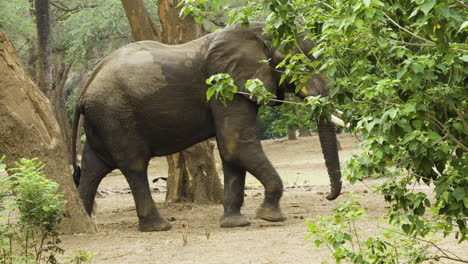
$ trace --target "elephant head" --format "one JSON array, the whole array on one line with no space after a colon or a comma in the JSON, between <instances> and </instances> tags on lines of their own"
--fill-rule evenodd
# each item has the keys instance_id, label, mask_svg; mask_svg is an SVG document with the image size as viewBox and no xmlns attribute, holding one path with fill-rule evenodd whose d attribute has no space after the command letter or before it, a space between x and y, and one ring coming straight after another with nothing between
<instances>
[{"instance_id":1,"label":"elephant head","mask_svg":"<svg viewBox=\"0 0 468 264\"><path fill-rule=\"evenodd\" d=\"M219 73L227 73L231 75L240 91L245 91L244 85L247 80L257 78L263 82L268 91L275 95L279 99L283 99L285 92L295 93L295 84L287 79L279 86L279 81L281 77L281 73L275 68L285 57L278 49L272 46L272 37L263 33L264 23L256 22L251 22L248 27L238 26L231 30L218 32L216 36L211 43L206 54L205 60L206 70L208 76ZM336 128L334 124L325 120L318 120L318 131L322 149L331 183L331 193L326 197L329 201L335 199L340 195L342 183L336 135ZM319 95L324 96L329 96L329 90L326 79L320 75L314 73L307 83L306 87L296 95L302 98ZM304 40L300 42L300 47L293 52L299 52L299 49L307 53L314 47L313 41ZM251 100L256 101L256 98L251 98L247 95ZM269 105L275 105L275 102L270 102ZM270 63L265 63L260 61L267 61ZM310 69L312 75L313 69Z\"/></svg>"}]
</instances>

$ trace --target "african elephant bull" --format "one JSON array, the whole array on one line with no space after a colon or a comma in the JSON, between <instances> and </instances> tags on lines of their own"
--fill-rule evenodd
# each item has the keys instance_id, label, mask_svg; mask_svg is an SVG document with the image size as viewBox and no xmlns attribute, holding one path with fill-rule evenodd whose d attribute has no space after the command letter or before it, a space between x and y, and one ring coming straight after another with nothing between
<instances>
[{"instance_id":1,"label":"african elephant bull","mask_svg":"<svg viewBox=\"0 0 468 264\"><path fill-rule=\"evenodd\" d=\"M279 98L284 98L284 92L294 92L294 84L286 82L279 86L280 73L273 69L282 60L283 55L271 45L271 39L262 34L263 26L259 23L252 23L249 28L232 28L210 34L182 45L167 45L154 41L141 41L124 46L106 57L96 68L82 91L76 107L73 125L73 139L76 140L78 122L80 115L84 115L84 127L87 139L82 156L82 170L76 164L76 150L73 150L74 177L86 210L90 214L92 210L94 198L99 184L105 175L115 169L120 169L125 176L134 197L141 231L154 231L167 230L172 226L158 211L151 196L147 174L148 163L151 157L167 155L181 151L197 143L216 135L224 172L224 214L220 222L221 227L248 226L250 222L239 212L243 203L246 170L255 176L265 187L265 200L256 213L258 217L270 221L281 221L285 219L280 209L279 202L283 192L283 185L281 179L263 152L261 144L256 135L256 119L259 105L247 96L236 94L233 100L224 105L218 100L207 101L205 79L216 73L229 73L242 92L246 80L257 78L263 81L268 90ZM328 200L335 199L339 195L341 187L341 176L336 142L335 127L332 123L319 122L319 135L332 187ZM309 80L307 92L302 91L300 97L319 94L327 96L328 92L325 81L317 76ZM302 50L310 50L310 43L304 41ZM259 61L270 60L269 64Z\"/></svg>"}]
</instances>

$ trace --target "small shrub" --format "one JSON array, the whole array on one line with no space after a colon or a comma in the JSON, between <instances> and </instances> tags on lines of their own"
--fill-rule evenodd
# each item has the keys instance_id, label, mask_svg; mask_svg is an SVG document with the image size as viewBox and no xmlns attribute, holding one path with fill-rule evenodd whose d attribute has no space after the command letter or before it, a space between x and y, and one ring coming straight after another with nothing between
<instances>
[{"instance_id":1,"label":"small shrub","mask_svg":"<svg viewBox=\"0 0 468 264\"><path fill-rule=\"evenodd\" d=\"M408 235L402 230L398 229L398 226L392 226L385 220L380 220L388 224L388 228L383 228L376 232L371 233L367 236L362 228L358 228L358 223L366 221L366 211L356 199L361 197L351 194L349 199L334 209L334 213L330 216L324 216L311 219L304 224L308 226L308 234L305 239L313 240L314 245L318 248L325 247L331 252L331 257L338 263L357 263L361 264L376 263L421 263L432 260L438 261L442 258L448 259L454 261L467 262L454 254L437 246L435 243L436 234L441 231L435 226L426 227L429 230L423 238ZM433 253L435 248L440 255ZM424 221L428 225L429 221Z\"/></svg>"},{"instance_id":2,"label":"small shrub","mask_svg":"<svg viewBox=\"0 0 468 264\"><path fill-rule=\"evenodd\" d=\"M63 254L64 250L57 246L60 242L57 229L64 211L65 200L58 190L59 184L46 178L43 172L44 164L36 159L22 159L16 163L16 168L9 169L10 176L0 178L0 263L4 264L35 263L58 263L57 255ZM80 263L92 259L92 254L80 251L78 255L72 259L72 263ZM5 169L2 158L0 158L0 171Z\"/></svg>"}]
</instances>

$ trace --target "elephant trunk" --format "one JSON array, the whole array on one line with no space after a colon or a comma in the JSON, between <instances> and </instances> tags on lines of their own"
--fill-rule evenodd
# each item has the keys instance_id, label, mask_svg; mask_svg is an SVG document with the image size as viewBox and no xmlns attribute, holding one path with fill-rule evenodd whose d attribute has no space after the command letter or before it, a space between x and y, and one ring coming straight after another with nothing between
<instances>
[{"instance_id":1,"label":"elephant trunk","mask_svg":"<svg viewBox=\"0 0 468 264\"><path fill-rule=\"evenodd\" d=\"M330 194L326 198L329 200L333 200L337 198L340 194L342 185L341 178L341 173L338 152L336 132L336 128L334 124L330 122L318 121L318 129L320 142L331 184L331 190Z\"/></svg>"}]
</instances>

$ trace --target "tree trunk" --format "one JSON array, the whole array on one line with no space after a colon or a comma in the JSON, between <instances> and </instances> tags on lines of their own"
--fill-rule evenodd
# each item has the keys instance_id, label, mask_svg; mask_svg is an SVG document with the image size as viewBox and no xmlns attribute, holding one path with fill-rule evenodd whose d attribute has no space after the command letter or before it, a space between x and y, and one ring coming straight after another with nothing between
<instances>
[{"instance_id":1,"label":"tree trunk","mask_svg":"<svg viewBox=\"0 0 468 264\"><path fill-rule=\"evenodd\" d=\"M29 72L32 77L32 80L36 83L38 83L37 68L37 62L38 58L37 49L37 37L32 39L28 40L30 42L29 45L29 56L27 64L27 67ZM36 17L35 13L34 4L34 0L29 0L30 5L29 14L34 21Z\"/></svg>"},{"instance_id":2,"label":"tree trunk","mask_svg":"<svg viewBox=\"0 0 468 264\"><path fill-rule=\"evenodd\" d=\"M310 137L312 135L310 131L310 129L301 127L299 127L299 136L302 137Z\"/></svg>"},{"instance_id":3,"label":"tree trunk","mask_svg":"<svg viewBox=\"0 0 468 264\"><path fill-rule=\"evenodd\" d=\"M166 197L166 202L192 202L202 204L222 202L222 187L216 170L212 147L209 142L202 142L191 147L179 153L168 156L167 159L169 168L167 185L168 189ZM175 8L179 1L171 0L158 0L158 9L163 31L158 31L152 22L147 13L142 0L121 0L131 27L134 41L145 40L157 40L169 44L174 44L186 42L201 36L201 26L195 23L193 18L179 19L179 9Z\"/></svg>"},{"instance_id":4,"label":"tree trunk","mask_svg":"<svg viewBox=\"0 0 468 264\"><path fill-rule=\"evenodd\" d=\"M51 28L49 6L49 0L35 0L36 18L38 41L39 67L39 86L46 96L46 97L51 98L53 89L52 84L53 79L52 72L52 55L51 32Z\"/></svg>"},{"instance_id":5,"label":"tree trunk","mask_svg":"<svg viewBox=\"0 0 468 264\"><path fill-rule=\"evenodd\" d=\"M168 189L166 196L166 202L192 202L198 204L205 204L213 202L221 202L223 197L222 188L216 171L215 162L213 155L214 144L208 141L204 141L191 147L186 150L179 153L167 156L169 166ZM205 155L207 148L212 155Z\"/></svg>"},{"instance_id":6,"label":"tree trunk","mask_svg":"<svg viewBox=\"0 0 468 264\"><path fill-rule=\"evenodd\" d=\"M295 129L288 129L288 140L297 140L296 131Z\"/></svg>"},{"instance_id":7,"label":"tree trunk","mask_svg":"<svg viewBox=\"0 0 468 264\"><path fill-rule=\"evenodd\" d=\"M187 42L193 40L202 36L202 29L201 25L196 23L193 17L187 16L183 18L179 16L180 8L176 8L179 3L179 0L158 0L158 10L159 18L161 22L162 30L162 37L161 42L168 44L178 44Z\"/></svg>"},{"instance_id":8,"label":"tree trunk","mask_svg":"<svg viewBox=\"0 0 468 264\"><path fill-rule=\"evenodd\" d=\"M27 64L27 68L31 76L33 81L36 82L38 81L37 74L37 49L37 41L34 39L33 39L29 41L30 46L29 51L29 56Z\"/></svg>"},{"instance_id":9,"label":"tree trunk","mask_svg":"<svg viewBox=\"0 0 468 264\"><path fill-rule=\"evenodd\" d=\"M66 215L63 220L60 227L63 232L68 234L88 232L95 232L96 228L90 217L85 212L71 177L72 173L68 161L68 153L62 140L61 132L56 120L49 101L33 82L30 75L26 72L15 50L5 34L0 31L0 81L0 155L6 155L6 164L10 167L21 158L37 158L46 164L44 171L47 177L59 183L61 191L68 202L65 204Z\"/></svg>"},{"instance_id":10,"label":"tree trunk","mask_svg":"<svg viewBox=\"0 0 468 264\"><path fill-rule=\"evenodd\" d=\"M151 20L144 5L144 0L121 0L128 20L131 28L133 41L148 40L160 40L160 33Z\"/></svg>"},{"instance_id":11,"label":"tree trunk","mask_svg":"<svg viewBox=\"0 0 468 264\"><path fill-rule=\"evenodd\" d=\"M54 113L58 123L61 129L62 138L65 144L68 153L70 153L71 147L71 129L69 120L67 114L68 113L66 105L66 101L63 93L70 69L70 65L62 64L62 65L55 79L55 87L52 93L51 100L53 100L52 104ZM71 158L71 155L67 155L68 158Z\"/></svg>"}]
</instances>

